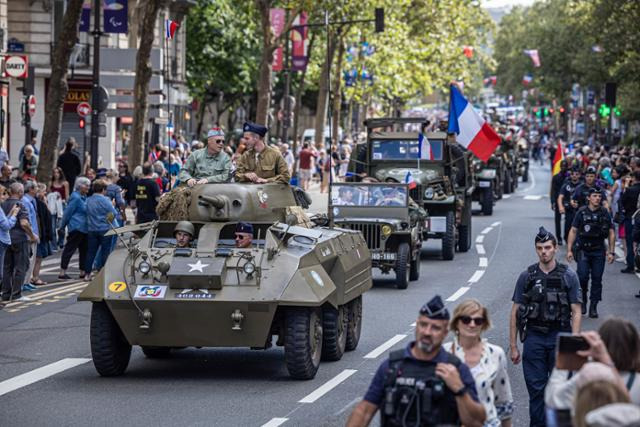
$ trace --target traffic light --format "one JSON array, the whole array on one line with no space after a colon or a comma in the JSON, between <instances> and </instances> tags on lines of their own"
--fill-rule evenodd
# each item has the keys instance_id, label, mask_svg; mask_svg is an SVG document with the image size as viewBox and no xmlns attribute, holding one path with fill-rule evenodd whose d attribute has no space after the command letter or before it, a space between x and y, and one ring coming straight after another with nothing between
<instances>
[{"instance_id":1,"label":"traffic light","mask_svg":"<svg viewBox=\"0 0 640 427\"><path fill-rule=\"evenodd\" d=\"M565 109L564 107L560 107L559 110L560 114L564 114L565 113Z\"/></svg>"},{"instance_id":2,"label":"traffic light","mask_svg":"<svg viewBox=\"0 0 640 427\"><path fill-rule=\"evenodd\" d=\"M604 118L609 116L611 112L611 108L606 104L601 104L599 110L598 110L600 115Z\"/></svg>"},{"instance_id":3,"label":"traffic light","mask_svg":"<svg viewBox=\"0 0 640 427\"><path fill-rule=\"evenodd\" d=\"M549 109L549 114L554 114L554 109L552 108Z\"/></svg>"},{"instance_id":4,"label":"traffic light","mask_svg":"<svg viewBox=\"0 0 640 427\"><path fill-rule=\"evenodd\" d=\"M544 118L545 116L546 118L549 114L549 109L545 107L543 111Z\"/></svg>"},{"instance_id":5,"label":"traffic light","mask_svg":"<svg viewBox=\"0 0 640 427\"><path fill-rule=\"evenodd\" d=\"M79 127L80 129L84 129L85 127L85 120L84 118L80 118L79 121Z\"/></svg>"},{"instance_id":6,"label":"traffic light","mask_svg":"<svg viewBox=\"0 0 640 427\"><path fill-rule=\"evenodd\" d=\"M619 117L621 115L621 111L616 105L613 109L615 115Z\"/></svg>"}]
</instances>

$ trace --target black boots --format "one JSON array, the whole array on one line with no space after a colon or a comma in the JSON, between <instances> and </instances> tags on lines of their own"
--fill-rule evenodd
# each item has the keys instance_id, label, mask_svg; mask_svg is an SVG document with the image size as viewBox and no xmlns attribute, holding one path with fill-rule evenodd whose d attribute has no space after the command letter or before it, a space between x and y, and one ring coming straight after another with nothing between
<instances>
[{"instance_id":1,"label":"black boots","mask_svg":"<svg viewBox=\"0 0 640 427\"><path fill-rule=\"evenodd\" d=\"M594 301L592 301L589 308L589 317L592 318L598 318L597 306L598 302ZM583 307L585 307L584 304Z\"/></svg>"},{"instance_id":2,"label":"black boots","mask_svg":"<svg viewBox=\"0 0 640 427\"><path fill-rule=\"evenodd\" d=\"M587 309L588 293L584 291L582 293L582 315L586 315L587 313Z\"/></svg>"}]
</instances>

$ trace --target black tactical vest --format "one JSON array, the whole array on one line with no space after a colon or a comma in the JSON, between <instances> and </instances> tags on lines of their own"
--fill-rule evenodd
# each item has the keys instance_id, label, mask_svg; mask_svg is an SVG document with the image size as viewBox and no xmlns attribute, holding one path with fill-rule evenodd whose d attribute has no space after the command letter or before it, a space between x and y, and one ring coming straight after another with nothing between
<instances>
[{"instance_id":1,"label":"black tactical vest","mask_svg":"<svg viewBox=\"0 0 640 427\"><path fill-rule=\"evenodd\" d=\"M568 268L565 264L558 263L556 268L549 274L544 274L539 268L537 263L528 267L528 279L524 291L524 299L526 308L527 330L546 333L551 330L558 330L569 331L571 327L571 307L568 288L566 283L565 274Z\"/></svg>"},{"instance_id":2,"label":"black tactical vest","mask_svg":"<svg viewBox=\"0 0 640 427\"><path fill-rule=\"evenodd\" d=\"M610 225L605 212L604 208L600 207L595 211L590 210L588 207L583 207L578 211L577 215L581 216L582 225L578 231L578 236L581 249L597 249L604 246L604 239L608 236Z\"/></svg>"},{"instance_id":3,"label":"black tactical vest","mask_svg":"<svg viewBox=\"0 0 640 427\"><path fill-rule=\"evenodd\" d=\"M436 362L414 360L404 357L405 350L398 350L391 353L389 359L389 367L386 373L384 383L384 397L381 409L381 427L393 427L416 426L424 427L447 426L460 426L460 421L455 398L452 392L440 378L435 375ZM462 362L454 355L447 353L448 358L447 363L453 364L457 369Z\"/></svg>"}]
</instances>

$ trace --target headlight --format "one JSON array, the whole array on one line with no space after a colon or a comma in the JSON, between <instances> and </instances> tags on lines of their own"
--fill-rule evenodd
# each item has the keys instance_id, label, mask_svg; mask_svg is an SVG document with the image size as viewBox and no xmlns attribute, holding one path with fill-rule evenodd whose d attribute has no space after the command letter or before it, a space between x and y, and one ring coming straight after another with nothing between
<instances>
[{"instance_id":1,"label":"headlight","mask_svg":"<svg viewBox=\"0 0 640 427\"><path fill-rule=\"evenodd\" d=\"M244 273L248 275L252 275L255 271L256 267L254 263L250 261L248 262L247 262L243 265L243 269Z\"/></svg>"},{"instance_id":2,"label":"headlight","mask_svg":"<svg viewBox=\"0 0 640 427\"><path fill-rule=\"evenodd\" d=\"M434 190L432 187L428 187L425 191L424 195L425 199L432 199L434 196Z\"/></svg>"},{"instance_id":3,"label":"headlight","mask_svg":"<svg viewBox=\"0 0 640 427\"><path fill-rule=\"evenodd\" d=\"M386 224L381 227L382 236L386 238L387 237L391 234L392 230L392 229L388 224L387 226Z\"/></svg>"},{"instance_id":4,"label":"headlight","mask_svg":"<svg viewBox=\"0 0 640 427\"><path fill-rule=\"evenodd\" d=\"M139 263L138 267L138 271L143 274L145 275L149 273L151 270L151 266L147 261L143 261Z\"/></svg>"}]
</instances>

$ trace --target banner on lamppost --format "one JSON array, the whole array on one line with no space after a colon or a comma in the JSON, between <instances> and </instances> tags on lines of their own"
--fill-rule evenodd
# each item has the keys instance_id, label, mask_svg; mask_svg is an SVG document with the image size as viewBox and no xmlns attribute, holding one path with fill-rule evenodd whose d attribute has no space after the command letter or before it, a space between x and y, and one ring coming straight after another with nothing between
<instances>
[{"instance_id":1,"label":"banner on lamppost","mask_svg":"<svg viewBox=\"0 0 640 427\"><path fill-rule=\"evenodd\" d=\"M306 12L300 12L302 13L295 18L291 33L292 45L292 71L303 71L306 69L308 62L308 27L306 27L308 15Z\"/></svg>"},{"instance_id":2,"label":"banner on lamppost","mask_svg":"<svg viewBox=\"0 0 640 427\"><path fill-rule=\"evenodd\" d=\"M104 18L103 23L103 31L106 33L128 33L128 0L103 0L103 14Z\"/></svg>"},{"instance_id":3,"label":"banner on lamppost","mask_svg":"<svg viewBox=\"0 0 640 427\"><path fill-rule=\"evenodd\" d=\"M79 32L89 32L90 28L91 12L91 0L85 0L83 3L82 8L79 26Z\"/></svg>"},{"instance_id":4,"label":"banner on lamppost","mask_svg":"<svg viewBox=\"0 0 640 427\"><path fill-rule=\"evenodd\" d=\"M284 29L285 23L285 10L281 8L270 8L270 14L271 28L274 34L274 37L277 38L281 35ZM283 68L283 48L280 46L275 50L273 58L272 67L272 71L281 71Z\"/></svg>"}]
</instances>

